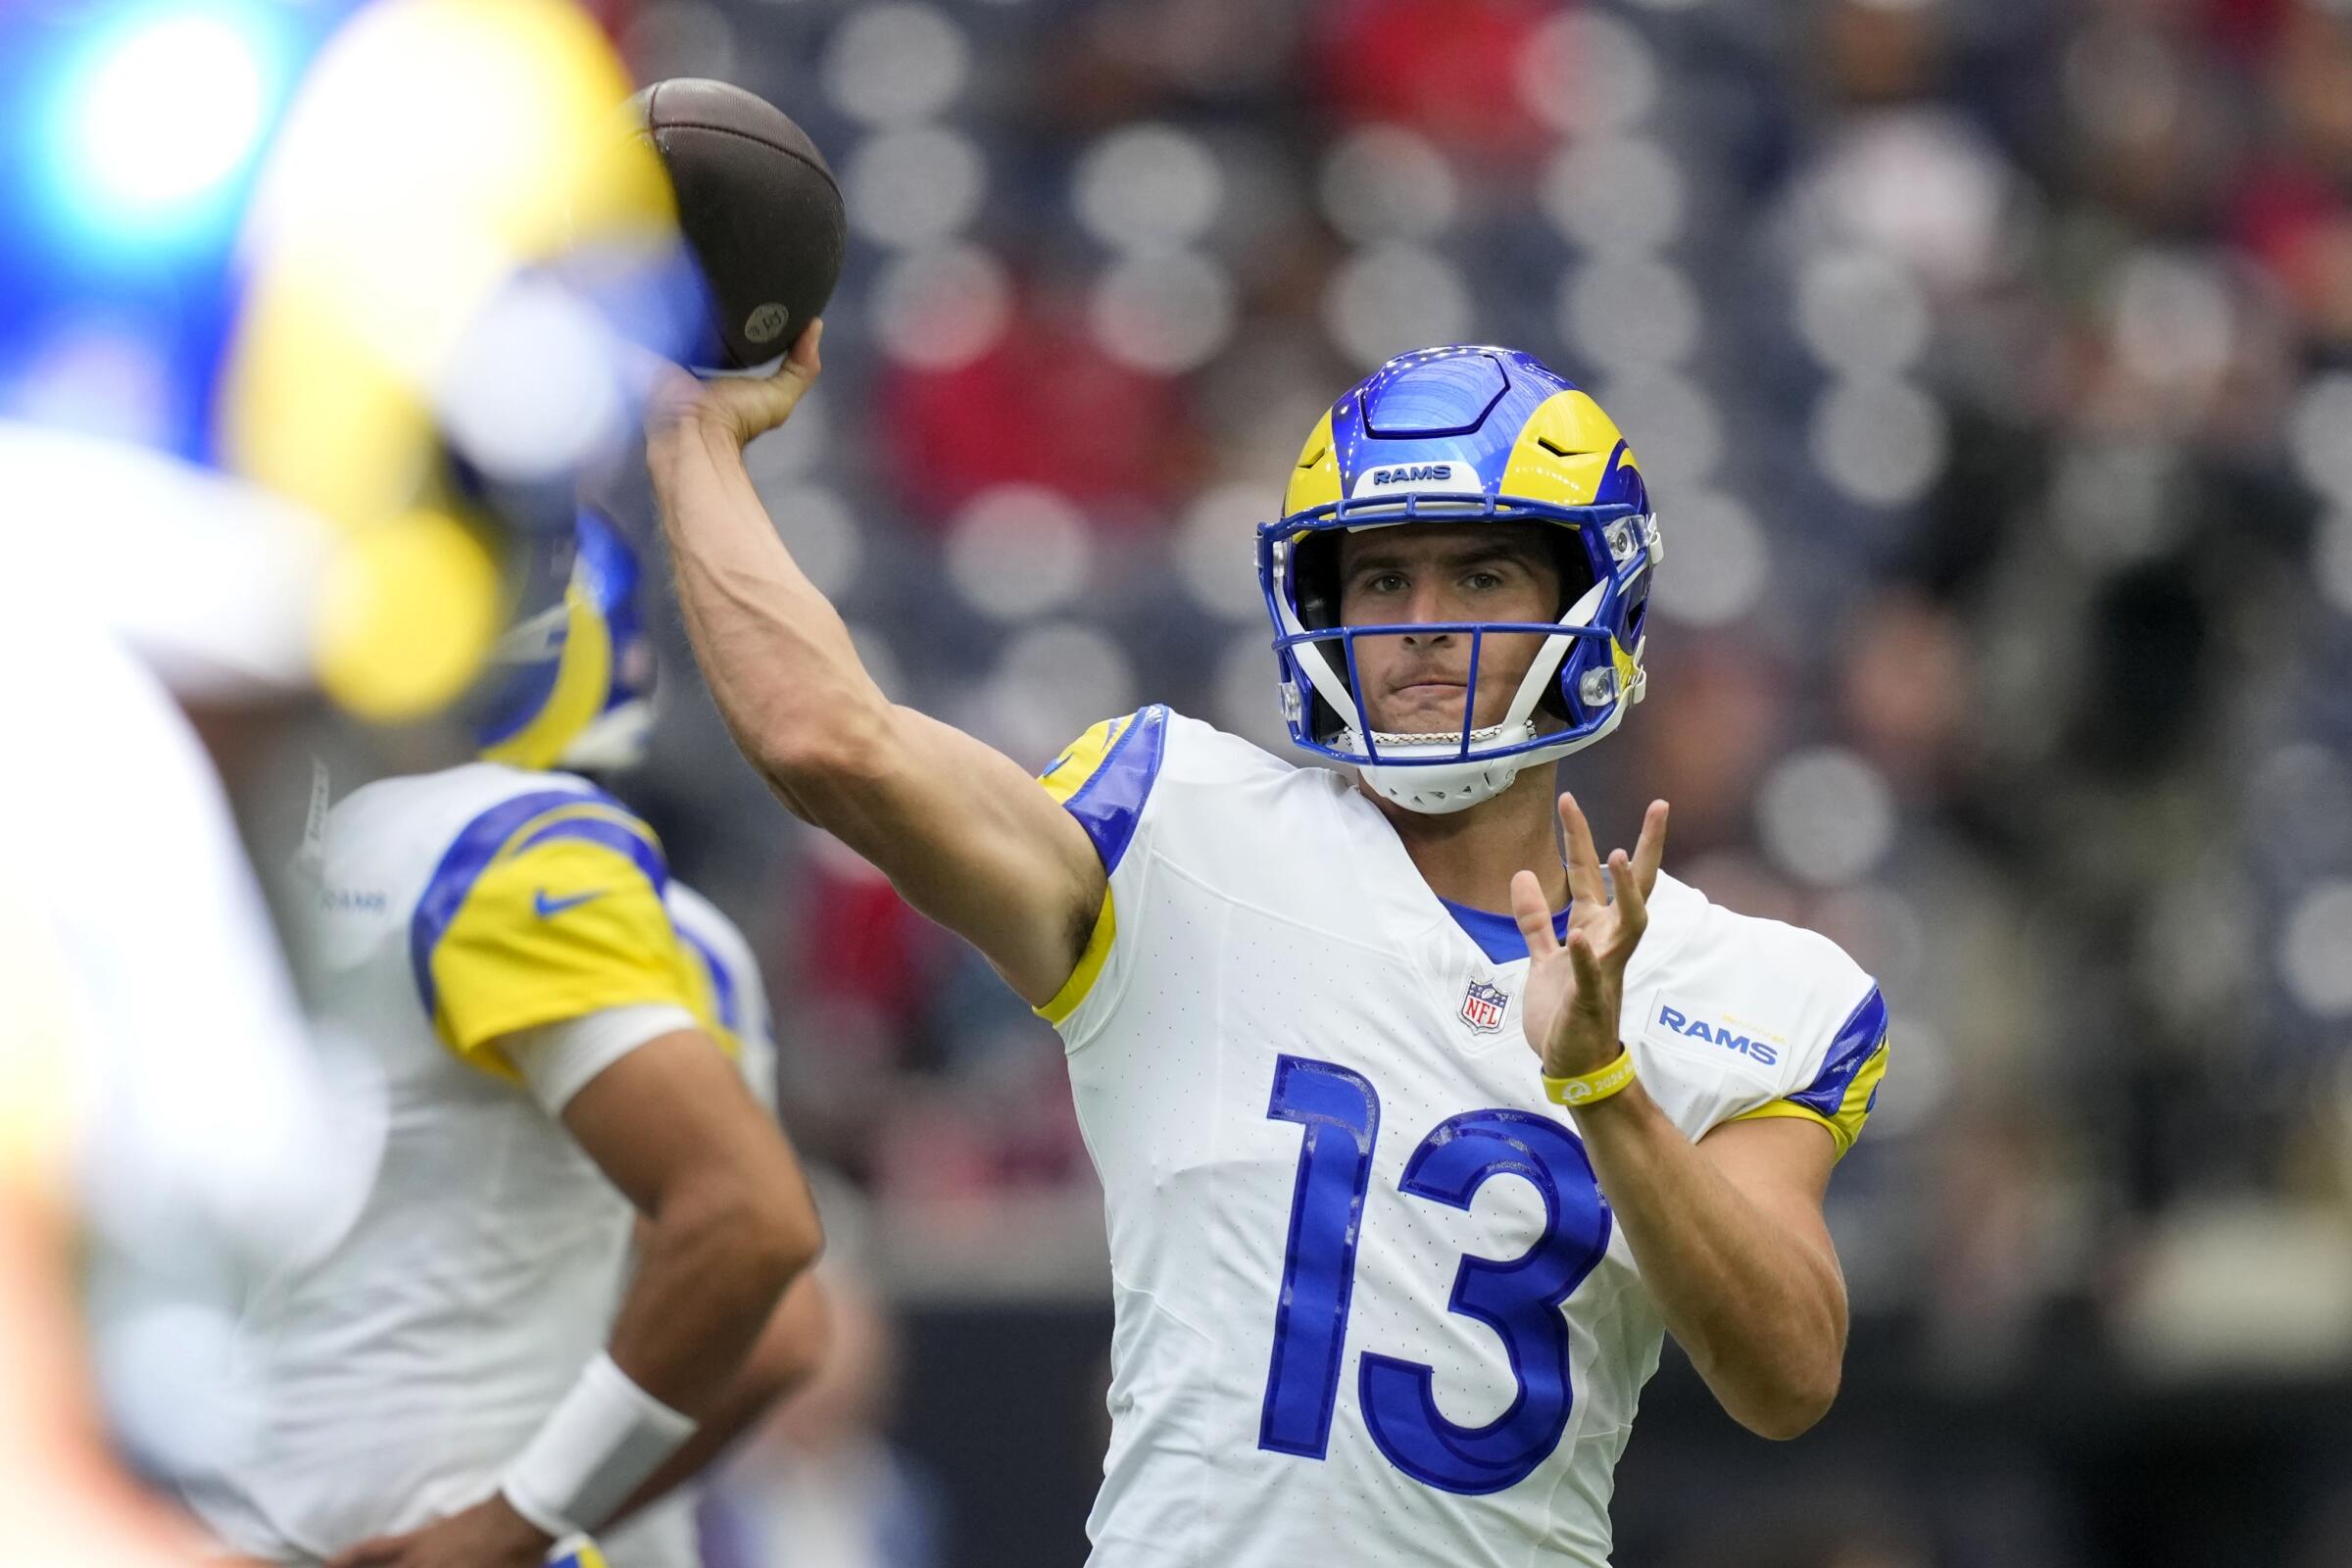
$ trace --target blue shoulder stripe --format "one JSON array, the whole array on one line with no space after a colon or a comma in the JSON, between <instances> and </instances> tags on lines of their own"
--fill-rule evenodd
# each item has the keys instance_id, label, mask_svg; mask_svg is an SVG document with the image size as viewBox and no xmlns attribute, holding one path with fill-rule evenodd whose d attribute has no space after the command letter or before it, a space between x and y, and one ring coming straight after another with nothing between
<instances>
[{"instance_id":1,"label":"blue shoulder stripe","mask_svg":"<svg viewBox=\"0 0 2352 1568\"><path fill-rule=\"evenodd\" d=\"M667 880L666 866L659 851L646 836L615 821L567 816L532 832L514 847L515 855L549 840L570 839L599 844L618 852L636 863L658 894L665 889Z\"/></svg>"},{"instance_id":2,"label":"blue shoulder stripe","mask_svg":"<svg viewBox=\"0 0 2352 1568\"><path fill-rule=\"evenodd\" d=\"M507 800L480 812L459 832L428 880L410 921L410 953L414 979L428 1018L437 1011L437 996L431 968L431 956L479 877L515 836L551 810L596 805L629 816L626 807L602 791L538 790ZM550 823L525 840L521 848L553 838L577 837L622 851L643 870L659 894L666 887L666 867L658 849L644 837L613 821L573 817Z\"/></svg>"},{"instance_id":3,"label":"blue shoulder stripe","mask_svg":"<svg viewBox=\"0 0 2352 1568\"><path fill-rule=\"evenodd\" d=\"M1814 1081L1805 1089L1785 1098L1827 1118L1836 1117L1856 1075L1884 1042L1888 1028L1887 1009L1880 990L1875 986L1837 1033Z\"/></svg>"},{"instance_id":4,"label":"blue shoulder stripe","mask_svg":"<svg viewBox=\"0 0 2352 1568\"><path fill-rule=\"evenodd\" d=\"M740 1037L743 1029L739 995L735 979L716 951L689 927L673 918L672 924L680 936L700 959L710 981L719 1022L729 1033Z\"/></svg>"},{"instance_id":5,"label":"blue shoulder stripe","mask_svg":"<svg viewBox=\"0 0 2352 1568\"><path fill-rule=\"evenodd\" d=\"M1088 832L1107 872L1115 871L1134 836L1144 808L1163 761L1169 710L1160 704L1145 708L1117 729L1106 750L1075 785L1063 795L1064 781L1055 777L1051 784L1066 808ZM1056 766L1083 765L1088 760L1076 754L1084 745L1083 741Z\"/></svg>"}]
</instances>

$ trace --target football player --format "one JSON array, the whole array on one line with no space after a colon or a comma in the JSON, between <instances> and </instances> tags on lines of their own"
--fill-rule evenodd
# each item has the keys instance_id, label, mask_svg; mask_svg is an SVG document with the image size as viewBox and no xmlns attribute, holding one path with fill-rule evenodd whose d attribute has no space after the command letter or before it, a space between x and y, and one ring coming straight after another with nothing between
<instances>
[{"instance_id":1,"label":"football player","mask_svg":"<svg viewBox=\"0 0 2352 1568\"><path fill-rule=\"evenodd\" d=\"M1847 1302L1821 1205L1833 1165L1862 1128L1886 1059L1885 1005L1871 978L1819 935L1728 911L1660 870L1668 808L1650 805L1634 851L1603 858L1550 764L1607 736L1643 693L1643 617L1660 541L1634 453L1592 398L1523 352L1463 345L1402 355L1342 394L1310 433L1256 547L1291 736L1336 768L1299 767L1158 706L1095 726L1036 781L985 744L886 700L858 663L841 620L788 559L743 469L742 444L786 417L818 369L814 329L768 380L662 381L649 405L649 452L691 636L736 738L789 807L868 857L915 906L968 938L1063 1036L1079 1114L1105 1192L1116 1313L1106 1475L1089 1525L1097 1564L1605 1563L1613 1469L1669 1329L1732 1417L1763 1436L1792 1438L1821 1418L1839 1385Z\"/></svg>"},{"instance_id":2,"label":"football player","mask_svg":"<svg viewBox=\"0 0 2352 1568\"><path fill-rule=\"evenodd\" d=\"M637 617L638 563L617 529L588 511L534 573L540 605L524 605L484 709L480 761L369 784L333 808L315 839L314 957L327 1022L359 1044L382 1110L373 1185L324 1255L263 1286L240 1327L241 1379L255 1436L195 1501L230 1547L271 1562L334 1562L341 1568L485 1568L537 1563L557 1540L598 1533L613 1568L683 1568L699 1560L683 1496L609 1534L604 1527L692 1473L811 1364L822 1305L800 1276L819 1249L819 1227L802 1172L762 1099L773 1076L765 1003L746 943L711 906L672 878L653 831L616 799L565 767L607 769L632 761L646 735L651 650Z\"/></svg>"},{"instance_id":3,"label":"football player","mask_svg":"<svg viewBox=\"0 0 2352 1568\"><path fill-rule=\"evenodd\" d=\"M38 828L0 848L0 1503L10 1561L108 1568L187 1568L201 1556L186 1523L122 1473L125 1452L167 1477L195 1460L224 1422L220 1393L196 1348L225 1305L223 1282L298 1250L363 1175L342 1158L330 1130L336 1103L317 1075L303 1014L215 762L181 707L125 639L67 594L25 595L0 622L0 665L23 674L0 682L0 727L31 744L0 779L0 811ZM95 533L112 519L96 505L83 517ZM207 648L227 664L246 649Z\"/></svg>"}]
</instances>

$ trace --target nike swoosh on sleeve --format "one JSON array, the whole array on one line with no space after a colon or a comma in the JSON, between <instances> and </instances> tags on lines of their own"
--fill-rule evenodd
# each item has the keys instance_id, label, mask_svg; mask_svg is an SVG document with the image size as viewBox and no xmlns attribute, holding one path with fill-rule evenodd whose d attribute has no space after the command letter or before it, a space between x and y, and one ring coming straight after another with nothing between
<instances>
[{"instance_id":1,"label":"nike swoosh on sleeve","mask_svg":"<svg viewBox=\"0 0 2352 1568\"><path fill-rule=\"evenodd\" d=\"M545 889L536 891L533 906L538 916L544 919L602 897L608 890L593 890L585 893L560 898L551 898Z\"/></svg>"}]
</instances>

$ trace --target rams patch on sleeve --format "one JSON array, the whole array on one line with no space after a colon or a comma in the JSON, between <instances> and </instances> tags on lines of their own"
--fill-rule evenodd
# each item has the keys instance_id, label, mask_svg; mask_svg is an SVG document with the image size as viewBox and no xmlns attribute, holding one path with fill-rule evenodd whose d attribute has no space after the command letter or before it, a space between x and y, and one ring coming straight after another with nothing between
<instances>
[{"instance_id":1,"label":"rams patch on sleeve","mask_svg":"<svg viewBox=\"0 0 2352 1568\"><path fill-rule=\"evenodd\" d=\"M1670 997L1661 997L1653 1007L1647 1030L1653 1036L1717 1047L1725 1054L1766 1068L1777 1066L1788 1054L1788 1047L1786 1037L1722 1009Z\"/></svg>"}]
</instances>

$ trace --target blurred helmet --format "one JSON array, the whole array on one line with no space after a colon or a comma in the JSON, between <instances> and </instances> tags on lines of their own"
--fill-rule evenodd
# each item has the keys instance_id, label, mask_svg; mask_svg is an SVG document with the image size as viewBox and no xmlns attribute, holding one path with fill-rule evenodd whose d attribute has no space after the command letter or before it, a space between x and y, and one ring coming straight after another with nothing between
<instances>
[{"instance_id":1,"label":"blurred helmet","mask_svg":"<svg viewBox=\"0 0 2352 1568\"><path fill-rule=\"evenodd\" d=\"M1454 345L1399 355L1343 394L1310 432L1286 488L1282 516L1258 529L1258 573L1275 629L1284 715L1294 740L1310 752L1359 767L1369 788L1404 808L1433 814L1459 810L1500 794L1523 768L1559 759L1609 734L1643 692L1644 611L1661 539L1634 455L1612 420L1589 395L1528 354L1495 346ZM1340 537L1349 531L1485 521L1544 529L1562 573L1556 621L1342 625L1340 615ZM1459 729L1441 734L1389 734L1370 729L1356 698L1356 639L1446 630L1469 637L1472 677ZM1476 670L1490 635L1534 633L1544 639L1498 722L1475 726Z\"/></svg>"},{"instance_id":2,"label":"blurred helmet","mask_svg":"<svg viewBox=\"0 0 2352 1568\"><path fill-rule=\"evenodd\" d=\"M361 716L395 721L434 712L469 684L498 634L512 583L511 518L486 506L504 487L564 485L597 443L624 435L628 417L603 296L676 267L674 213L658 163L617 143L614 115L632 84L589 12L568 0L104 0L86 5L0 6L0 97L26 112L0 188L0 489L11 496L9 550L28 549L60 602L82 605L155 660L266 688L318 685Z\"/></svg>"},{"instance_id":3,"label":"blurred helmet","mask_svg":"<svg viewBox=\"0 0 2352 1568\"><path fill-rule=\"evenodd\" d=\"M560 767L599 772L623 770L642 760L651 728L655 659L642 616L643 566L632 544L609 518L583 508L570 534L542 540L532 552L517 620L498 644L475 732L481 758L528 769Z\"/></svg>"}]
</instances>

